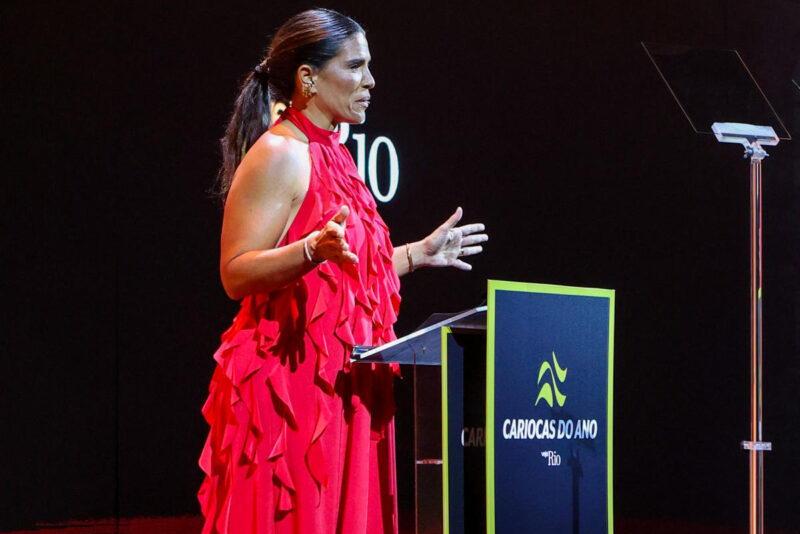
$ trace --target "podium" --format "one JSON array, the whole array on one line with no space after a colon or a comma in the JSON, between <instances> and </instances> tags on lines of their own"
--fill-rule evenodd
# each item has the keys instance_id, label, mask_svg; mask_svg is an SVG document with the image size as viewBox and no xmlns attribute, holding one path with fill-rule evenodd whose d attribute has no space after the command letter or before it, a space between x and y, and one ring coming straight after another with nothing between
<instances>
[{"instance_id":1,"label":"podium","mask_svg":"<svg viewBox=\"0 0 800 534\"><path fill-rule=\"evenodd\" d=\"M487 305L455 314L434 314L415 332L381 347L354 349L354 363L396 363L412 365L414 386L414 435L396 439L414 439L416 533L478 533L534 532L547 534L613 532L612 424L614 291L610 290L497 281L489 280Z\"/></svg>"}]
</instances>

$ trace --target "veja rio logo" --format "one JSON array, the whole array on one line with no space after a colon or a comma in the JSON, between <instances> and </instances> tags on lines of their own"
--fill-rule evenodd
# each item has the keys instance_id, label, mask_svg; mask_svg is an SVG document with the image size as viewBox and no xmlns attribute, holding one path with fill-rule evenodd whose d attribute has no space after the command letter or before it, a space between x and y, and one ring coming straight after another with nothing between
<instances>
[{"instance_id":1,"label":"veja rio logo","mask_svg":"<svg viewBox=\"0 0 800 534\"><path fill-rule=\"evenodd\" d=\"M539 370L537 384L541 384L545 374L549 372L550 376L550 382L545 381L541 386L540 390L534 405L538 405L539 401L544 400L552 409L553 405L553 397L555 393L555 400L559 407L563 407L566 399L566 395L561 393L558 388L558 383L564 384L568 369L560 367L555 354L553 351L552 356L553 365L551 367L550 362L544 361L541 365Z\"/></svg>"},{"instance_id":2,"label":"veja rio logo","mask_svg":"<svg viewBox=\"0 0 800 534\"><path fill-rule=\"evenodd\" d=\"M555 451L549 450L541 451L541 456L547 460L547 466L551 467L554 466L561 466L561 456Z\"/></svg>"}]
</instances>

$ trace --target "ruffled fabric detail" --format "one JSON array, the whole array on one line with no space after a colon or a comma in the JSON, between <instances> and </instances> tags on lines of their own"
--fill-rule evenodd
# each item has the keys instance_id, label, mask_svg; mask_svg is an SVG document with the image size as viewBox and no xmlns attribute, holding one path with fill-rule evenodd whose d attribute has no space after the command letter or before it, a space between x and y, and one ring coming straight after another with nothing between
<instances>
[{"instance_id":1,"label":"ruffled fabric detail","mask_svg":"<svg viewBox=\"0 0 800 534\"><path fill-rule=\"evenodd\" d=\"M305 449L305 466L320 493L328 487L330 477L328 460L338 452L326 450L324 437L333 417L343 417L331 411L331 399L339 394L351 409L362 402L370 402L373 433L382 436L395 411L391 391L371 392L369 400L360 398L356 385L339 392L339 374L350 374L349 352L354 344L377 345L396 339L392 328L400 306L399 279L394 270L388 229L377 212L375 201L359 176L350 154L338 141L338 133L321 130L291 107L284 116L308 135L312 170L308 192L282 244L293 242L320 228L346 204L351 212L346 224L346 238L352 250L359 255L359 263L339 266L331 262L324 263L297 281L275 292L246 297L232 326L222 335L222 342L214 357L218 365L211 382L203 413L211 429L199 462L206 475L198 496L206 522L203 533L233 532L235 523L254 525L237 517L231 497L237 484L255 483L261 498L275 506L271 513L278 519L294 510L296 486L291 467L287 461L288 431L309 431ZM313 365L313 399L293 397L292 381L299 366ZM277 431L269 424L274 415L261 413L259 396L268 394L281 425ZM301 420L295 406L313 406L313 421ZM268 466L272 472L266 483L253 473ZM266 435L276 435L273 443L262 443ZM258 453L269 450L264 458Z\"/></svg>"}]
</instances>

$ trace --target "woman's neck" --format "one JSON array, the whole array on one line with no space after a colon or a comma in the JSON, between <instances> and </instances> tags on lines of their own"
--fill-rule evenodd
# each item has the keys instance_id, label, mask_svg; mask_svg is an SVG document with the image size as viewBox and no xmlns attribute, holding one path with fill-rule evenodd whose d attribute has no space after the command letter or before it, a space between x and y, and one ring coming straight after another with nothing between
<instances>
[{"instance_id":1,"label":"woman's neck","mask_svg":"<svg viewBox=\"0 0 800 534\"><path fill-rule=\"evenodd\" d=\"M320 128L331 131L335 131L339 123L334 123L332 118L317 107L312 104L314 103L307 103L303 108L297 107L296 109L303 114L314 124Z\"/></svg>"}]
</instances>

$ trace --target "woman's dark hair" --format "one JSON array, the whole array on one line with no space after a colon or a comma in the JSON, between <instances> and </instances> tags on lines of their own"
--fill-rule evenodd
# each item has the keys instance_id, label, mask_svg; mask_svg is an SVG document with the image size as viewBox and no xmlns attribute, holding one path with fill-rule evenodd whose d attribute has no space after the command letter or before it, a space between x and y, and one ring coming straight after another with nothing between
<instances>
[{"instance_id":1,"label":"woman's dark hair","mask_svg":"<svg viewBox=\"0 0 800 534\"><path fill-rule=\"evenodd\" d=\"M223 161L218 174L216 192L224 202L230 188L235 170L250 147L270 127L270 103L276 102L288 105L294 92L297 69L304 63L320 70L338 52L343 42L353 35L365 32L360 25L350 18L335 11L324 9L313 9L297 14L284 23L275 34L265 57L253 71L248 74L236 99L233 113L221 142Z\"/></svg>"}]
</instances>

